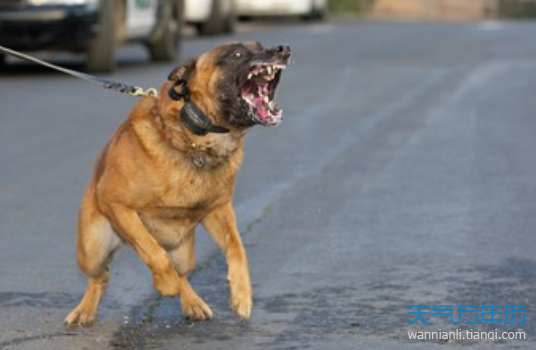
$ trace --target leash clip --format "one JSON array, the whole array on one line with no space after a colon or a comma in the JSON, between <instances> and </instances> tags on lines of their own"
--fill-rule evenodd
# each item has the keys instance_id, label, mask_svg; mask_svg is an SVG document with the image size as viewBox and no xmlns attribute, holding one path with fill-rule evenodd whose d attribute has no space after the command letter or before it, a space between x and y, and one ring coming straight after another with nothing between
<instances>
[{"instance_id":1,"label":"leash clip","mask_svg":"<svg viewBox=\"0 0 536 350\"><path fill-rule=\"evenodd\" d=\"M146 90L140 87L134 87L134 88L131 92L127 93L131 96L138 97L158 97L158 93L156 89L154 88L150 88Z\"/></svg>"}]
</instances>

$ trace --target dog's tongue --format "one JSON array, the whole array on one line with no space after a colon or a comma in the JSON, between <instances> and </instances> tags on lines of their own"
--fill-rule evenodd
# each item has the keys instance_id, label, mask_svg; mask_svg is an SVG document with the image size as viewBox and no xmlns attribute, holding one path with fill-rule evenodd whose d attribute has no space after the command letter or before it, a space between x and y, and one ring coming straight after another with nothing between
<instances>
[{"instance_id":1,"label":"dog's tongue","mask_svg":"<svg viewBox=\"0 0 536 350\"><path fill-rule=\"evenodd\" d=\"M270 97L270 86L267 81L258 79L251 82L242 90L242 96L253 108L257 118L263 123L272 124L281 118L281 110L277 109L274 101Z\"/></svg>"},{"instance_id":2,"label":"dog's tongue","mask_svg":"<svg viewBox=\"0 0 536 350\"><path fill-rule=\"evenodd\" d=\"M261 119L264 120L268 119L269 115L268 116L268 111L266 109L262 108L261 108L259 109L258 110L258 114Z\"/></svg>"},{"instance_id":3,"label":"dog's tongue","mask_svg":"<svg viewBox=\"0 0 536 350\"><path fill-rule=\"evenodd\" d=\"M265 119L268 117L268 110L265 108L264 103L264 98L263 96L259 96L254 99L254 101L257 111L258 116L262 119L264 120Z\"/></svg>"},{"instance_id":4,"label":"dog's tongue","mask_svg":"<svg viewBox=\"0 0 536 350\"><path fill-rule=\"evenodd\" d=\"M268 118L269 118L269 106L266 105L266 103L265 99L266 99L269 92L268 89L268 84L264 83L260 83L258 86L258 90L259 96L255 98L255 104L257 108L257 113L260 118L264 120Z\"/></svg>"}]
</instances>

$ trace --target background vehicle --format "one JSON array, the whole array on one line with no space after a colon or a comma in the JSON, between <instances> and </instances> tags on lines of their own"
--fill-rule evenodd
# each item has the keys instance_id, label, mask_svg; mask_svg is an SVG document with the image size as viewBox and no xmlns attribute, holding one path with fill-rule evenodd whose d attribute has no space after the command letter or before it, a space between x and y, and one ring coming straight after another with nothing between
<instances>
[{"instance_id":1,"label":"background vehicle","mask_svg":"<svg viewBox=\"0 0 536 350\"><path fill-rule=\"evenodd\" d=\"M235 0L236 14L241 17L262 16L299 16L304 19L320 19L324 18L327 11L327 0L242 0Z\"/></svg>"},{"instance_id":2,"label":"background vehicle","mask_svg":"<svg viewBox=\"0 0 536 350\"><path fill-rule=\"evenodd\" d=\"M185 0L185 21L189 24L194 25L200 35L210 35L224 33L232 33L234 30L235 19L234 0Z\"/></svg>"},{"instance_id":3,"label":"background vehicle","mask_svg":"<svg viewBox=\"0 0 536 350\"><path fill-rule=\"evenodd\" d=\"M58 50L87 53L87 69L91 71L110 72L116 68L115 50L119 44L132 41L143 43L147 48L153 61L174 61L178 54L183 11L183 0L10 0L0 2L0 44L16 50L28 51L51 50ZM0 63L4 62L5 57L0 56Z\"/></svg>"}]
</instances>

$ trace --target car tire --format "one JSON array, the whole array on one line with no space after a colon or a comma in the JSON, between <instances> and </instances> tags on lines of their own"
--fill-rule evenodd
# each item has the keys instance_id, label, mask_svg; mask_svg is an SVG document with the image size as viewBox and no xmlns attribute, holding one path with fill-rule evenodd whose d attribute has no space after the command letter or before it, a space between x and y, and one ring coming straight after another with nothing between
<instances>
[{"instance_id":1,"label":"car tire","mask_svg":"<svg viewBox=\"0 0 536 350\"><path fill-rule=\"evenodd\" d=\"M235 32L235 26L237 19L237 18L234 6L234 1L231 1L231 5L230 11L224 19L223 28L222 32L226 34L231 34Z\"/></svg>"},{"instance_id":2,"label":"car tire","mask_svg":"<svg viewBox=\"0 0 536 350\"><path fill-rule=\"evenodd\" d=\"M155 40L148 43L149 52L151 57L151 60L157 62L171 62L176 61L179 55L183 17L183 0L173 1L166 1L162 13L162 18L158 19L161 21L162 28L159 37Z\"/></svg>"},{"instance_id":3,"label":"car tire","mask_svg":"<svg viewBox=\"0 0 536 350\"><path fill-rule=\"evenodd\" d=\"M312 13L313 19L320 21L324 20L326 17L327 10L325 6L324 8L315 8L313 14Z\"/></svg>"},{"instance_id":4,"label":"car tire","mask_svg":"<svg viewBox=\"0 0 536 350\"><path fill-rule=\"evenodd\" d=\"M111 1L101 0L99 3L100 9L99 13L98 32L89 45L87 55L87 62L86 67L89 72L108 73L115 71L116 67L115 48L116 50L116 40L114 30L114 16Z\"/></svg>"},{"instance_id":5,"label":"car tire","mask_svg":"<svg viewBox=\"0 0 536 350\"><path fill-rule=\"evenodd\" d=\"M225 22L224 14L222 12L221 4L221 0L213 0L210 14L207 20L196 25L198 33L201 35L213 35L218 34L224 32Z\"/></svg>"},{"instance_id":6,"label":"car tire","mask_svg":"<svg viewBox=\"0 0 536 350\"><path fill-rule=\"evenodd\" d=\"M317 20L319 21L325 19L326 13L326 7L317 7L314 0L312 0L311 3L311 8L309 13L302 17L303 20L308 21L313 21Z\"/></svg>"}]
</instances>

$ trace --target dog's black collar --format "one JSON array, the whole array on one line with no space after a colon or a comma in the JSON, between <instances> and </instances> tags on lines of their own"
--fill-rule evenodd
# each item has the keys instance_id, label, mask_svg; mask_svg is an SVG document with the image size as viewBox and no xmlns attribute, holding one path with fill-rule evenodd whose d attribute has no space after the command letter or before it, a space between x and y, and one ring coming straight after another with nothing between
<instances>
[{"instance_id":1,"label":"dog's black collar","mask_svg":"<svg viewBox=\"0 0 536 350\"><path fill-rule=\"evenodd\" d=\"M190 100L190 95L186 84L188 83L183 79L178 79L168 91L169 97L175 101L184 100L184 105L179 112L181 120L186 127L194 134L198 136L204 136L210 133L230 133L229 129L213 124L210 120L200 109L197 105ZM176 87L180 87L180 91L177 91Z\"/></svg>"}]
</instances>

